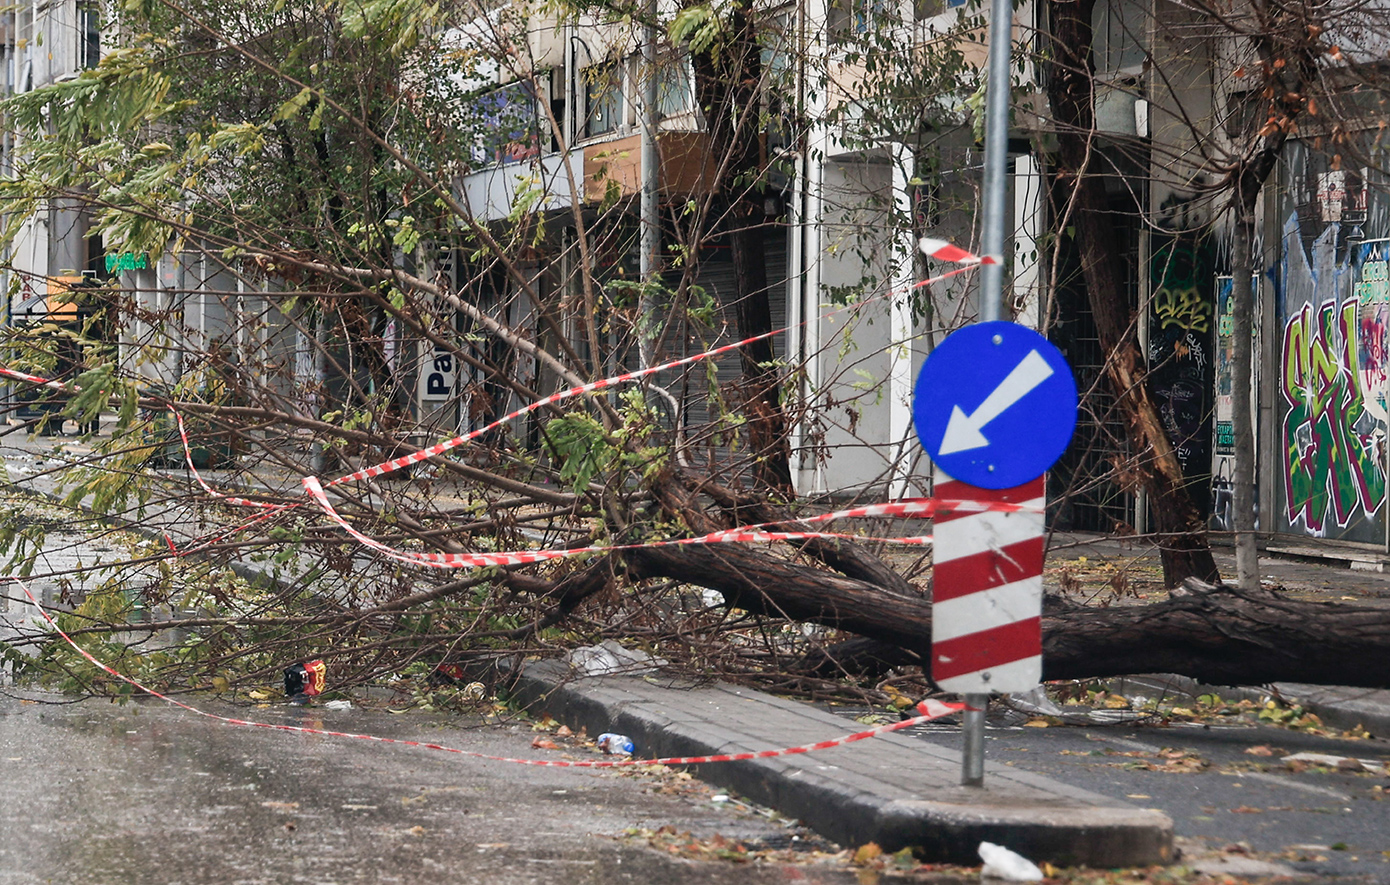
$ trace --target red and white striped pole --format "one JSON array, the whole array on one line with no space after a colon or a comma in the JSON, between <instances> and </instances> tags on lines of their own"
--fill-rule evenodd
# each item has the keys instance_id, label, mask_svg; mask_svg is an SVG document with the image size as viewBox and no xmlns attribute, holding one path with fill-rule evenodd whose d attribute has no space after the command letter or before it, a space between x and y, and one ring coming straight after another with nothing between
<instances>
[{"instance_id":1,"label":"red and white striped pole","mask_svg":"<svg viewBox=\"0 0 1390 885\"><path fill-rule=\"evenodd\" d=\"M1045 555L1045 477L1039 477L1020 486L996 490L975 487L952 479L937 467L935 492L983 502L995 501L1030 505L1030 510L995 514L960 512L936 516L934 523L932 678L941 687L961 694L967 707L963 718L962 785L983 787L985 714L991 692L1027 691L1041 683L1041 643L1042 572Z\"/></svg>"},{"instance_id":2,"label":"red and white striped pole","mask_svg":"<svg viewBox=\"0 0 1390 885\"><path fill-rule=\"evenodd\" d=\"M1041 681L1041 610L1045 536L1044 527L1045 481L1043 476L1017 487L996 490L979 488L954 480L937 470L936 495L991 503L1024 505L1027 509L1010 512L958 511L936 515L934 526L935 539L933 597L932 676L943 689L966 695L1030 690Z\"/></svg>"}]
</instances>

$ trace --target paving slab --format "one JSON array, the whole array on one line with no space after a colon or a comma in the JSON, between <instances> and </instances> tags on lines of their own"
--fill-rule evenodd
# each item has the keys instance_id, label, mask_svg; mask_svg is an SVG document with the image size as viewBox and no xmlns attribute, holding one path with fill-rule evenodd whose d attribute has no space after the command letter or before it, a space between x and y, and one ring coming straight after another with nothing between
<instances>
[{"instance_id":1,"label":"paving slab","mask_svg":"<svg viewBox=\"0 0 1390 885\"><path fill-rule=\"evenodd\" d=\"M825 837L850 847L873 842L890 852L911 846L921 858L934 862L977 864L980 841L1000 843L1036 861L1097 867L1153 865L1173 859L1173 823L1164 813L1123 803L1010 767L986 763L985 787L961 787L961 754L889 733L865 741L808 754L695 766L699 777L800 820ZM567 663L551 661L527 664L518 674L515 692L532 710L593 734L610 731L629 735L645 758L736 753L794 746L845 735L853 730L844 719L804 704L718 683L696 685L654 676L575 677Z\"/></svg>"}]
</instances>

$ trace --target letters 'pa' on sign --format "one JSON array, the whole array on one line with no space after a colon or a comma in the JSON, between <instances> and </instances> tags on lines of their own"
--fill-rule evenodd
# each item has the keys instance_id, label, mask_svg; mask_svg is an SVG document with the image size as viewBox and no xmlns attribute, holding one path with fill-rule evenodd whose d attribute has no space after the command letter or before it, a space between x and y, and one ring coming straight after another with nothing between
<instances>
[{"instance_id":1,"label":"letters 'pa' on sign","mask_svg":"<svg viewBox=\"0 0 1390 885\"><path fill-rule=\"evenodd\" d=\"M419 380L418 396L421 401L426 402L446 401L454 395L457 373L456 361L453 354L441 345L435 345L432 351L428 351L422 359Z\"/></svg>"}]
</instances>

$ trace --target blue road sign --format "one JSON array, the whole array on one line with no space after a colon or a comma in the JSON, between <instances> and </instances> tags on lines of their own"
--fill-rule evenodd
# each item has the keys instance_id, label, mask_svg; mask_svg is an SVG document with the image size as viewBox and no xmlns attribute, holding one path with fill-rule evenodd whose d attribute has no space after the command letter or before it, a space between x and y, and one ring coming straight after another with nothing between
<instances>
[{"instance_id":1,"label":"blue road sign","mask_svg":"<svg viewBox=\"0 0 1390 885\"><path fill-rule=\"evenodd\" d=\"M970 325L951 334L938 345L925 361L916 384L913 408L917 433L930 458L951 477L982 488L1001 489L1021 485L1043 474L1060 457L1072 437L1077 415L1077 393L1071 369L1058 349L1036 332L1017 323L998 321Z\"/></svg>"}]
</instances>

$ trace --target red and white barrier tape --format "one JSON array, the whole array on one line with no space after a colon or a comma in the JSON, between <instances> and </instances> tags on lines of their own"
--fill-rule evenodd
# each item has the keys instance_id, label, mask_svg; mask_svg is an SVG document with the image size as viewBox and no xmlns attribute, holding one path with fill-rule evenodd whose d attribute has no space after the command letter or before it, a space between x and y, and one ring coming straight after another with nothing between
<instances>
[{"instance_id":1,"label":"red and white barrier tape","mask_svg":"<svg viewBox=\"0 0 1390 885\"><path fill-rule=\"evenodd\" d=\"M70 387L61 383L4 367L0 367L0 373L11 378L58 390L77 389L74 387Z\"/></svg>"},{"instance_id":2,"label":"red and white barrier tape","mask_svg":"<svg viewBox=\"0 0 1390 885\"><path fill-rule=\"evenodd\" d=\"M789 532L765 531L769 527L791 522L816 523L848 518L901 517L926 518L942 512L996 510L1012 512L1033 509L1028 505L921 498L858 507L807 518L760 524L718 531L699 536L637 543L536 550L460 554L414 552L390 547L357 530L332 506L316 477L306 477L303 482L307 493L329 518L362 544L398 561L434 568L463 568L523 565L584 555L655 547L725 543L767 543L779 541L830 539L908 545L932 544L932 535L885 538L830 532L799 531Z\"/></svg>"},{"instance_id":3,"label":"red and white barrier tape","mask_svg":"<svg viewBox=\"0 0 1390 885\"><path fill-rule=\"evenodd\" d=\"M967 709L965 704L944 702L928 699L917 704L918 716L841 737L793 747L743 753L649 759L630 758L595 760L541 760L499 756L461 749L439 744L359 733L263 722L223 716L205 711L161 693L114 669L88 652L62 630L43 608L27 586L18 577L0 577L0 582L8 580L18 585L52 629L84 658L107 674L143 692L195 715L233 726L262 728L293 733L357 739L445 752L484 760L541 767L574 768L613 768L656 764L687 765L751 760L801 754L841 746L910 727Z\"/></svg>"},{"instance_id":4,"label":"red and white barrier tape","mask_svg":"<svg viewBox=\"0 0 1390 885\"><path fill-rule=\"evenodd\" d=\"M514 411L481 428L399 458L385 461L330 481L325 486L330 487L343 483L374 477L406 467L444 453L528 413L569 398L632 382L660 372L689 365L734 351L748 344L786 332L795 326L788 326L664 364L614 376L558 392ZM998 263L994 258L977 256L943 241L923 239L924 251L927 243L935 244L935 251L927 253L932 257L965 266L913 284L909 290L940 282L981 265ZM872 301L900 294L897 289L882 296L848 305L819 314L815 319L822 319L848 311L856 311ZM808 319L794 325L804 325L812 320Z\"/></svg>"},{"instance_id":5,"label":"red and white barrier tape","mask_svg":"<svg viewBox=\"0 0 1390 885\"><path fill-rule=\"evenodd\" d=\"M753 527L725 530L694 537L626 544L462 554L413 552L390 547L358 531L333 508L317 478L307 476L303 481L307 493L330 518L360 543L398 561L427 567L444 569L523 565L584 555L654 547L739 542L764 543L772 541L825 539L879 540L889 543L922 545L931 543L931 536L887 539L870 539L839 533L813 532L765 532ZM874 505L879 508L894 505Z\"/></svg>"},{"instance_id":6,"label":"red and white barrier tape","mask_svg":"<svg viewBox=\"0 0 1390 885\"><path fill-rule=\"evenodd\" d=\"M994 265L1002 263L998 256L977 256L947 241L931 238L921 238L918 244L921 251L928 257L938 260L953 263L975 265Z\"/></svg>"}]
</instances>

